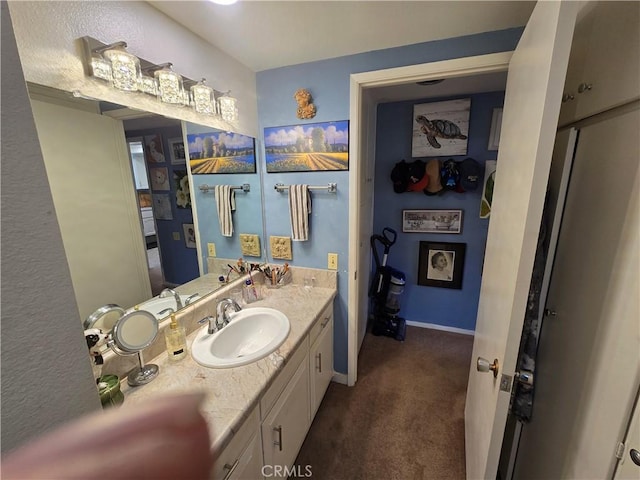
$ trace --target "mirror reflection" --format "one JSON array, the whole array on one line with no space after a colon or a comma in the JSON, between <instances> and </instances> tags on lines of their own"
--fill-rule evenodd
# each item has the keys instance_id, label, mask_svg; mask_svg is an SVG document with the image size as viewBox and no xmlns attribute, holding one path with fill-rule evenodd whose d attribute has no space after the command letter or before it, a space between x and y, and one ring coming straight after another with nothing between
<instances>
[{"instance_id":1,"label":"mirror reflection","mask_svg":"<svg viewBox=\"0 0 640 480\"><path fill-rule=\"evenodd\" d=\"M151 311L158 320L201 298L220 286L213 256L223 265L242 256L239 232L255 233L262 237L261 184L257 173L196 175L197 181L189 175L187 135L207 133L212 129L91 99L74 97L71 93L29 84L33 114L43 155L81 319L85 322L103 306L116 305L128 312L136 307ZM242 192L237 195L238 207L245 214L236 216L236 234L224 238L220 232L213 193L198 190L198 185L239 183L251 183L250 198ZM109 329L113 326L107 314L104 328Z\"/></svg>"}]
</instances>

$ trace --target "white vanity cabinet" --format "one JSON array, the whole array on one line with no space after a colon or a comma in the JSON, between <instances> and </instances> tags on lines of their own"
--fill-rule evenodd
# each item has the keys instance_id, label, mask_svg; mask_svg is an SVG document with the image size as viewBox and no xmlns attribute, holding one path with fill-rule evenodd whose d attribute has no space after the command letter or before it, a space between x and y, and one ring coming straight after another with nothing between
<instances>
[{"instance_id":1,"label":"white vanity cabinet","mask_svg":"<svg viewBox=\"0 0 640 480\"><path fill-rule=\"evenodd\" d=\"M309 375L307 355L300 364L292 378L282 393L274 406L262 423L262 438L264 458L264 465L270 468L283 467L290 467L295 460L310 427Z\"/></svg>"},{"instance_id":2,"label":"white vanity cabinet","mask_svg":"<svg viewBox=\"0 0 640 480\"><path fill-rule=\"evenodd\" d=\"M585 13L576 26L567 73L559 122L560 126L601 112L609 108L621 105L638 98L638 87L640 67L640 36L638 26L640 22L640 9L637 2L615 2L601 1L585 5Z\"/></svg>"},{"instance_id":3,"label":"white vanity cabinet","mask_svg":"<svg viewBox=\"0 0 640 480\"><path fill-rule=\"evenodd\" d=\"M310 420L312 421L320 405L334 373L333 368L333 306L329 306L323 313L320 318L312 328L310 335L310 341L311 345L309 359L310 385Z\"/></svg>"},{"instance_id":4,"label":"white vanity cabinet","mask_svg":"<svg viewBox=\"0 0 640 480\"><path fill-rule=\"evenodd\" d=\"M215 480L251 480L262 479L262 466L263 462L261 437L259 433L260 428L259 407L255 407L240 429L234 436L226 447L216 458L211 476Z\"/></svg>"}]
</instances>

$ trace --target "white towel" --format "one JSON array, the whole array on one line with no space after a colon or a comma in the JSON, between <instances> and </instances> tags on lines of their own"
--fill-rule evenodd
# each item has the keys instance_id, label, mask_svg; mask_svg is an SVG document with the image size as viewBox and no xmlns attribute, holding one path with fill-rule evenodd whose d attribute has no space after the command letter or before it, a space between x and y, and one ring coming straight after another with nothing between
<instances>
[{"instance_id":1,"label":"white towel","mask_svg":"<svg viewBox=\"0 0 640 480\"><path fill-rule=\"evenodd\" d=\"M231 212L235 210L235 191L228 185L215 185L215 198L217 206L217 209L221 234L226 237L231 237L233 233L233 227L232 214Z\"/></svg>"},{"instance_id":2,"label":"white towel","mask_svg":"<svg viewBox=\"0 0 640 480\"><path fill-rule=\"evenodd\" d=\"M289 190L290 215L292 231L292 241L304 241L308 240L309 228L309 215L311 212L311 197L309 193L308 185L290 185Z\"/></svg>"}]
</instances>

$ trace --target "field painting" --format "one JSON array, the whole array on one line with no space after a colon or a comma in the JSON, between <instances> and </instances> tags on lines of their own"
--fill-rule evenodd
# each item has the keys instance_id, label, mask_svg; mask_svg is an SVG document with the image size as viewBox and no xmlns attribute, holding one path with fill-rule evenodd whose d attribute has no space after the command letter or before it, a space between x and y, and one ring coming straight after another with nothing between
<instances>
[{"instance_id":1,"label":"field painting","mask_svg":"<svg viewBox=\"0 0 640 480\"><path fill-rule=\"evenodd\" d=\"M348 140L349 126L348 120L340 121L278 127L269 127L264 129L266 160L266 168L268 173L306 171L326 171L349 170L348 159L349 144Z\"/></svg>"},{"instance_id":2,"label":"field painting","mask_svg":"<svg viewBox=\"0 0 640 480\"><path fill-rule=\"evenodd\" d=\"M236 133L212 130L211 132L187 135L188 144L189 160L192 174L252 173L256 173L255 143L254 138Z\"/></svg>"}]
</instances>

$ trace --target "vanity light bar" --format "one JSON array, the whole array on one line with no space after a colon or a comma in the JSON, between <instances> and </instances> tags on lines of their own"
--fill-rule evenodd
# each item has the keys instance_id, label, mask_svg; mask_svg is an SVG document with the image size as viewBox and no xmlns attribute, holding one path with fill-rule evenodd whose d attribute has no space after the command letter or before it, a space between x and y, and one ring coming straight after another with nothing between
<instances>
[{"instance_id":1,"label":"vanity light bar","mask_svg":"<svg viewBox=\"0 0 640 480\"><path fill-rule=\"evenodd\" d=\"M250 184L246 183L240 186L231 186L230 189L233 190L242 190L245 192L249 192L250 190ZM202 191L206 193L207 192L215 189L215 186L210 186L206 184L203 184L198 188Z\"/></svg>"},{"instance_id":2,"label":"vanity light bar","mask_svg":"<svg viewBox=\"0 0 640 480\"><path fill-rule=\"evenodd\" d=\"M308 190L326 190L330 193L337 193L337 183L329 183L328 185L322 186L308 186ZM281 183L277 183L274 187L275 190L279 192L288 191L289 189L289 185L285 185Z\"/></svg>"},{"instance_id":3,"label":"vanity light bar","mask_svg":"<svg viewBox=\"0 0 640 480\"><path fill-rule=\"evenodd\" d=\"M175 78L174 84L169 85L166 81L162 83L158 77L166 80L159 71L165 72L170 70L171 63L155 64L124 51L127 46L127 42L121 41L110 44L106 44L90 36L85 36L80 38L83 47L85 74L90 77L99 78L109 82L115 87L113 77L115 73L110 61L104 54L118 49L125 55L135 58L137 62L137 82L129 82L127 90L133 90L150 95L155 96L164 103L192 107L196 112L204 115L219 116L224 120L233 124L238 118L236 100L227 94L211 88L211 94L208 98L201 94L205 81L197 82L178 73L171 72ZM223 106L218 103L223 97L230 105L223 116L218 110ZM190 90L193 85L195 91ZM211 104L206 103L210 99Z\"/></svg>"}]
</instances>

